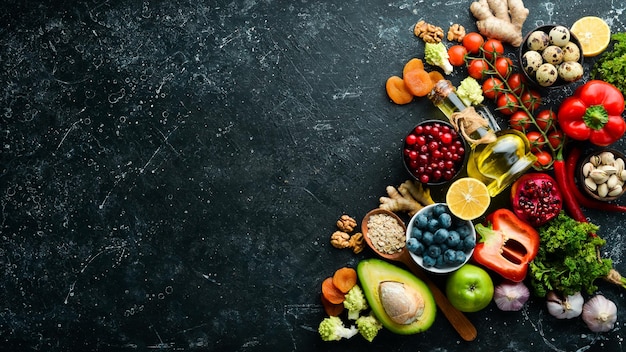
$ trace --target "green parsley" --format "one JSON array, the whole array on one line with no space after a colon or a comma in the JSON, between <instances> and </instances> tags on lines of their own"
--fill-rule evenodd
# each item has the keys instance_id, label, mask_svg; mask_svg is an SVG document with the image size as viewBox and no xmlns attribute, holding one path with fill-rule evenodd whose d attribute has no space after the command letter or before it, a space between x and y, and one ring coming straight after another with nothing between
<instances>
[{"instance_id":1,"label":"green parsley","mask_svg":"<svg viewBox=\"0 0 626 352\"><path fill-rule=\"evenodd\" d=\"M598 254L598 248L604 245L606 241L598 236L591 236L590 233L596 233L598 226L588 222L579 222L561 212L558 217L538 229L540 237L540 247L537 255L530 265L530 282L535 294L540 297L544 297L550 291L556 291L566 295L571 295L577 292L591 294L598 289L594 284L595 279L607 277L612 268L612 261L608 259L601 259Z\"/></svg>"},{"instance_id":2,"label":"green parsley","mask_svg":"<svg viewBox=\"0 0 626 352\"><path fill-rule=\"evenodd\" d=\"M594 65L590 76L595 79L600 79L612 84L618 88L622 93L626 95L626 32L620 32L612 35L611 38L614 43L612 50L606 51Z\"/></svg>"}]
</instances>

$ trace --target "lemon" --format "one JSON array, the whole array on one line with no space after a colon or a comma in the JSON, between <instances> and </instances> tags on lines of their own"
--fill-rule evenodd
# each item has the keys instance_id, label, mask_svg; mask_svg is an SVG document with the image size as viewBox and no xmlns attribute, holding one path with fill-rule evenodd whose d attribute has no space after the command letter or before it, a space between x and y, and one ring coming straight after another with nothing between
<instances>
[{"instance_id":1,"label":"lemon","mask_svg":"<svg viewBox=\"0 0 626 352\"><path fill-rule=\"evenodd\" d=\"M611 30L607 23L601 18L593 16L587 16L579 19L573 24L570 30L578 39L581 43L583 56L588 57L596 56L605 50L609 45L611 37Z\"/></svg>"},{"instance_id":2,"label":"lemon","mask_svg":"<svg viewBox=\"0 0 626 352\"><path fill-rule=\"evenodd\" d=\"M491 200L488 190L485 184L475 178L469 177L463 177L453 182L448 189L446 195L446 202L451 213L464 220L473 220L484 214L490 204Z\"/></svg>"}]
</instances>

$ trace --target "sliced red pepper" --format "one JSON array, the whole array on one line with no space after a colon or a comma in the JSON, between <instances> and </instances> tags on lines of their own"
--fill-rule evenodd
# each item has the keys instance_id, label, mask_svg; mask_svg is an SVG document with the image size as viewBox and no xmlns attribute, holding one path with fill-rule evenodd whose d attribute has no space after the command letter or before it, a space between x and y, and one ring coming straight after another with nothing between
<instances>
[{"instance_id":1,"label":"sliced red pepper","mask_svg":"<svg viewBox=\"0 0 626 352\"><path fill-rule=\"evenodd\" d=\"M626 130L626 123L621 115L624 110L624 97L620 90L608 83L600 80L591 80L577 89L573 96L566 98L561 104L558 111L558 119L559 125L565 134L575 140L587 141L599 146L607 146L619 140L624 134Z\"/></svg>"},{"instance_id":2,"label":"sliced red pepper","mask_svg":"<svg viewBox=\"0 0 626 352\"><path fill-rule=\"evenodd\" d=\"M529 224L520 219L511 211L504 207L493 212L486 217L487 225L480 224L476 225L476 230L480 237L474 251L473 258L476 262L497 273L506 279L516 282L524 281L528 270L528 263L534 259L538 252L540 239L537 230Z\"/></svg>"}]
</instances>

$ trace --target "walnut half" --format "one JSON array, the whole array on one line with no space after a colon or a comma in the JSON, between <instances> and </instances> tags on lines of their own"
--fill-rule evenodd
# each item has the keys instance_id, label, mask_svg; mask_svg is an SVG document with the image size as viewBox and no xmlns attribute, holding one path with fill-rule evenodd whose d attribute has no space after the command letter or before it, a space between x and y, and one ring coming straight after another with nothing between
<instances>
[{"instance_id":1,"label":"walnut half","mask_svg":"<svg viewBox=\"0 0 626 352\"><path fill-rule=\"evenodd\" d=\"M466 34L466 30L465 29L462 25L458 24L454 24L450 26L450 27L447 34L447 39L450 41L454 41L461 42Z\"/></svg>"},{"instance_id":2,"label":"walnut half","mask_svg":"<svg viewBox=\"0 0 626 352\"><path fill-rule=\"evenodd\" d=\"M420 20L419 22L415 24L414 29L414 34L425 42L430 43L437 43L441 42L444 36L444 33L442 28L426 22L424 20Z\"/></svg>"}]
</instances>

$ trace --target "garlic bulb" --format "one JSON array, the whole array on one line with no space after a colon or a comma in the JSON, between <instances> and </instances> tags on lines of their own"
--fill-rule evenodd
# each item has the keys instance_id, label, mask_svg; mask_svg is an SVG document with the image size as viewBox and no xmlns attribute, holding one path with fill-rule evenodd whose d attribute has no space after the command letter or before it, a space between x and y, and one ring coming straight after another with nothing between
<instances>
[{"instance_id":1,"label":"garlic bulb","mask_svg":"<svg viewBox=\"0 0 626 352\"><path fill-rule=\"evenodd\" d=\"M585 303L583 307L582 316L583 321L584 321L592 332L604 332L612 330L617 319L617 307L615 303L601 295L596 295Z\"/></svg>"},{"instance_id":2,"label":"garlic bulb","mask_svg":"<svg viewBox=\"0 0 626 352\"><path fill-rule=\"evenodd\" d=\"M503 311L519 311L530 297L530 292L523 282L504 282L495 287L494 293L494 300L499 309Z\"/></svg>"},{"instance_id":3,"label":"garlic bulb","mask_svg":"<svg viewBox=\"0 0 626 352\"><path fill-rule=\"evenodd\" d=\"M584 299L580 293L576 293L572 295L564 297L557 295L553 290L547 294L547 308L550 314L559 319L570 319L581 315L584 302Z\"/></svg>"}]
</instances>

